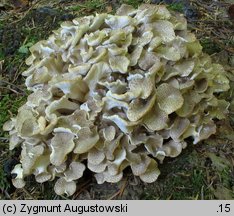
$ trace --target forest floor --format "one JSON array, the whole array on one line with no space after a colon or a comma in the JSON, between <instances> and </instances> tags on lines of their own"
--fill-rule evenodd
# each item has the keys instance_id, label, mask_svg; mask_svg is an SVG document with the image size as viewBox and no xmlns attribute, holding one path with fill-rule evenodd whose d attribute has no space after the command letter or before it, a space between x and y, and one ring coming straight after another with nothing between
<instances>
[{"instance_id":1,"label":"forest floor","mask_svg":"<svg viewBox=\"0 0 234 216\"><path fill-rule=\"evenodd\" d=\"M234 90L234 25L233 8L227 12L234 0L192 0L188 1L182 0L151 0L67 0L1 0L0 5L0 199L187 199L234 199ZM47 38L53 30L57 29L62 21L71 20L75 17L100 12L113 13L123 3L131 4L135 7L142 3L166 3L170 9L184 14L188 20L189 29L196 34L203 47L203 51L211 55L214 61L224 65L230 79L230 90L220 96L230 102L230 112L225 120L217 122L218 127L216 135L212 136L207 140L197 145L190 143L180 156L174 159L167 159L160 166L161 174L157 182L150 184L143 183L126 171L124 179L117 184L97 184L91 173L85 173L85 177L78 183L78 189L72 197L59 196L54 193L52 182L41 184L36 183L33 178L28 178L26 187L22 189L15 189L11 183L9 172L19 158L20 149L12 151L8 150L8 134L2 131L2 124L17 113L17 109L26 101L28 93L24 85L24 78L20 75L27 67L24 62L29 54L29 47L38 41Z\"/></svg>"}]
</instances>

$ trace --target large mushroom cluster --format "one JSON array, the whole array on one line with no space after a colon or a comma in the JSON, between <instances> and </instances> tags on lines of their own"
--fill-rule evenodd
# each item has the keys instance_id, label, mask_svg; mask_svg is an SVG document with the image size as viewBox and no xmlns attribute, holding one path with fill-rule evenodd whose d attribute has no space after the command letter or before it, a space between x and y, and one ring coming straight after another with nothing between
<instances>
[{"instance_id":1,"label":"large mushroom cluster","mask_svg":"<svg viewBox=\"0 0 234 216\"><path fill-rule=\"evenodd\" d=\"M13 183L17 188L24 187L25 183L24 178L32 174L39 183L56 180L54 189L57 194L63 194L72 195L76 190L76 181L81 178L86 168L92 171L98 183L120 181L123 176L123 171L126 167L130 167L132 173L146 183L154 182L158 177L160 173L157 162L163 162L165 157L177 157L186 146L189 137L194 144L206 139L217 131L213 118L223 119L229 105L227 101L216 98L218 94L229 89L229 82L221 65L212 63L210 57L202 52L202 48L194 34L188 31L186 20L182 15L174 12L169 12L164 5L142 5L137 9L127 5L122 5L115 15L105 14L98 14L77 18L72 21L62 23L60 28L54 32L47 40L40 41L30 48L31 56L25 61L30 67L22 74L26 77L26 87L33 92L28 97L26 104L19 108L17 116L13 118L4 125L4 129L10 133L10 150L20 146L22 150L19 164L11 171L14 175Z\"/></svg>"}]
</instances>

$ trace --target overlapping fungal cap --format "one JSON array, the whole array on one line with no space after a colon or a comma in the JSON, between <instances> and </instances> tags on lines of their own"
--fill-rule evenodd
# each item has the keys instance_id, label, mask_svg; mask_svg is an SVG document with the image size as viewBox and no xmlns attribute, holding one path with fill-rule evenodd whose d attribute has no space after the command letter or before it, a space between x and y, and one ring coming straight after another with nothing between
<instances>
[{"instance_id":1,"label":"overlapping fungal cap","mask_svg":"<svg viewBox=\"0 0 234 216\"><path fill-rule=\"evenodd\" d=\"M56 180L55 191L59 195L65 193L71 196L76 190L76 181L82 177L85 169L91 170L99 184L105 182L119 182L123 177L123 172L126 167L130 167L134 176L139 176L142 181L149 183L154 182L158 177L160 173L157 162L162 162L165 157L177 157L187 145L186 139L192 137L195 144L215 133L216 129L213 119L224 117L229 105L225 100L219 100L215 95L229 89L229 82L221 65L212 63L210 57L202 52L202 47L193 34L187 30L186 20L182 15L168 11L164 5L142 5L137 10L127 5L122 5L115 15L99 14L79 18L61 24L61 28L55 31L47 40L41 41L30 48L31 56L25 61L30 67L22 74L26 76L26 86L32 93L25 104L19 110L18 115L4 125L4 129L10 132L10 150L22 146L21 163L16 165L12 172L15 176L12 183L17 187L25 187L24 177L33 174L38 183Z\"/></svg>"}]
</instances>

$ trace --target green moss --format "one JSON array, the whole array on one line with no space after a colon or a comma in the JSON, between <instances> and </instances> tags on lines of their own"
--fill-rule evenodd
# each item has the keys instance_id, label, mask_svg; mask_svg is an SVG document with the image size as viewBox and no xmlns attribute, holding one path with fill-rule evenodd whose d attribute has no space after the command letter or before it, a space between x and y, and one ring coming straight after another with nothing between
<instances>
[{"instance_id":1,"label":"green moss","mask_svg":"<svg viewBox=\"0 0 234 216\"><path fill-rule=\"evenodd\" d=\"M74 11L78 11L82 9L82 6L78 5L74 6L69 7L69 10Z\"/></svg>"},{"instance_id":2,"label":"green moss","mask_svg":"<svg viewBox=\"0 0 234 216\"><path fill-rule=\"evenodd\" d=\"M106 1L102 0L93 0L89 1L85 1L84 7L94 10L94 9L98 9L102 7L106 4Z\"/></svg>"},{"instance_id":3,"label":"green moss","mask_svg":"<svg viewBox=\"0 0 234 216\"><path fill-rule=\"evenodd\" d=\"M200 42L203 48L203 51L206 53L210 54L210 55L221 51L222 50L217 43L216 43L209 38L203 38L205 39L200 39Z\"/></svg>"},{"instance_id":4,"label":"green moss","mask_svg":"<svg viewBox=\"0 0 234 216\"><path fill-rule=\"evenodd\" d=\"M1 43L0 45L0 61L4 59L4 54Z\"/></svg>"},{"instance_id":5,"label":"green moss","mask_svg":"<svg viewBox=\"0 0 234 216\"><path fill-rule=\"evenodd\" d=\"M10 184L5 173L4 173L2 164L0 164L0 189L3 190L1 191L6 190L10 188Z\"/></svg>"},{"instance_id":6,"label":"green moss","mask_svg":"<svg viewBox=\"0 0 234 216\"><path fill-rule=\"evenodd\" d=\"M183 12L184 4L180 2L181 3L173 3L169 5L168 6L169 9L182 13Z\"/></svg>"},{"instance_id":7,"label":"green moss","mask_svg":"<svg viewBox=\"0 0 234 216\"><path fill-rule=\"evenodd\" d=\"M146 191L145 189L141 196L141 199L149 199L153 200L158 199L165 200L169 199L178 200L184 200L191 199L189 200L200 199L208 199L211 197L213 198L211 190L207 187L206 178L206 170L203 164L204 160L198 152L194 150L193 146L188 146L181 155L177 158L170 161L166 161L160 166L161 174L156 182L151 185L148 185Z\"/></svg>"},{"instance_id":8,"label":"green moss","mask_svg":"<svg viewBox=\"0 0 234 216\"><path fill-rule=\"evenodd\" d=\"M230 163L227 159L220 156L214 156L214 154L208 154L208 156L211 160L212 164L208 165L204 165L207 163L207 158L195 151L194 151L188 155L184 155L179 158L176 165L173 170L168 171L173 173L168 177L167 175L166 179L168 178L171 180L166 180L163 195L160 199L168 199L168 197L171 199L214 199L219 193L220 188L224 188L229 192L229 198L234 185L233 172ZM209 181L210 176L216 176L216 182L214 183ZM183 162L185 164L188 164L184 166L181 166ZM222 195L222 197L226 194L223 192L220 196ZM234 197L234 193L232 196Z\"/></svg>"},{"instance_id":9,"label":"green moss","mask_svg":"<svg viewBox=\"0 0 234 216\"><path fill-rule=\"evenodd\" d=\"M231 167L223 167L222 161L218 160L212 160L213 166L208 168L204 166L205 157L195 151L185 149L185 152L173 161L167 161L161 165L162 174L159 178L157 182L147 185L140 198L145 199L212 199L215 197L208 187L211 183L206 181L207 177L212 177L215 181L210 187L221 185L231 191L234 186L234 177ZM4 69L6 76L15 68L19 68L22 63L29 53L28 49L30 45L35 43L40 40L47 38L51 31L59 26L60 16L68 12L62 8L54 18L49 15L44 18L37 19L33 17L34 10L27 15L22 21L18 23L17 27L22 34L22 40L19 48L16 49L14 55L6 57L3 49L3 45L0 43L0 60L5 58ZM8 135L2 132L2 126L5 121L9 120L11 116L10 112L15 116L18 109L26 100L26 96L22 97L15 97L15 95L6 94L0 97L0 138ZM74 6L68 7L67 11L79 12L78 15L89 15L90 11L95 12L103 11L108 4L113 1L99 0L88 0ZM33 186L39 194L36 198L43 199L54 199L58 198L53 191L53 184L49 181L42 186L31 181L29 185L31 189ZM1 154L0 167L0 188L5 189L9 188L9 183L3 171L2 162L15 153L7 151L9 144L0 142L0 147L2 152L6 152L6 154ZM204 38L200 40L203 47L203 51L209 54L220 52L222 48L210 38ZM125 3L136 7L142 3L151 2L146 0L119 0L117 4ZM169 5L169 9L181 12L183 11L183 3L174 3ZM233 40L225 40L222 42L230 47L234 45ZM0 30L6 24L0 21ZM27 66L23 64L20 69L21 72ZM35 27L30 21L35 20ZM206 171L210 173L207 175Z\"/></svg>"},{"instance_id":10,"label":"green moss","mask_svg":"<svg viewBox=\"0 0 234 216\"><path fill-rule=\"evenodd\" d=\"M3 56L2 57L5 58L4 65L4 70L8 72L13 71L17 68L21 71L24 71L27 67L25 63L25 59L29 56L29 48L38 41L39 41L39 37L35 30L32 30L28 28L23 28L22 31L23 38L25 38L23 42L22 40L21 43L18 49L16 49L14 55L7 55L3 53L3 49L2 52ZM0 47L0 58L1 60L1 45ZM19 81L21 82L21 78Z\"/></svg>"},{"instance_id":11,"label":"green moss","mask_svg":"<svg viewBox=\"0 0 234 216\"><path fill-rule=\"evenodd\" d=\"M56 196L59 196L55 194L54 189L54 183L52 182L47 182L44 184L44 188L42 188L40 186L39 190L41 190L43 189L44 190L44 194L43 191L42 192L40 195L41 195L40 199L48 200L52 200L55 199ZM38 186L37 182L35 186L37 186L38 188Z\"/></svg>"},{"instance_id":12,"label":"green moss","mask_svg":"<svg viewBox=\"0 0 234 216\"><path fill-rule=\"evenodd\" d=\"M169 199L168 198L177 200L192 199L199 199L203 198L209 194L208 188L204 188L205 182L204 177L205 179L205 171L201 169L197 168L198 169L193 169L192 171L188 171L184 173L179 173L171 178L167 185L165 186L166 192L164 197L161 198L165 199Z\"/></svg>"},{"instance_id":13,"label":"green moss","mask_svg":"<svg viewBox=\"0 0 234 216\"><path fill-rule=\"evenodd\" d=\"M147 2L143 0L123 0L120 2L126 4L131 5L136 8L140 5L140 4L145 3Z\"/></svg>"},{"instance_id":14,"label":"green moss","mask_svg":"<svg viewBox=\"0 0 234 216\"><path fill-rule=\"evenodd\" d=\"M78 4L74 6L69 7L68 9L72 11L79 11L83 9L91 11L92 10L99 10L97 11L103 10L105 6L107 3L107 1L103 0L87 0L84 2L81 3L83 4Z\"/></svg>"},{"instance_id":15,"label":"green moss","mask_svg":"<svg viewBox=\"0 0 234 216\"><path fill-rule=\"evenodd\" d=\"M1 96L0 105L0 137L3 137L5 133L3 132L2 131L2 127L5 122L10 119L11 115L9 114L11 113L14 115L16 115L19 107L25 103L27 97L26 96L16 97L12 95L8 94L7 95Z\"/></svg>"},{"instance_id":16,"label":"green moss","mask_svg":"<svg viewBox=\"0 0 234 216\"><path fill-rule=\"evenodd\" d=\"M6 173L4 173L3 168L4 161L8 160L7 159L13 157L11 156L15 154L15 151L8 151L8 143L4 142L4 137L8 137L8 133L7 132L3 132L2 128L4 123L11 118L11 114L16 115L19 107L26 101L26 96L17 97L14 95L6 94L8 95L1 96L0 99L0 138L1 136L0 143L1 154L0 167L0 187L1 191L7 191L10 187L10 183L7 177Z\"/></svg>"},{"instance_id":17,"label":"green moss","mask_svg":"<svg viewBox=\"0 0 234 216\"><path fill-rule=\"evenodd\" d=\"M229 168L225 168L220 174L221 179L222 183L223 186L227 188L230 188L231 189L234 184L233 185L234 181L233 183L234 180L232 179L231 170Z\"/></svg>"},{"instance_id":18,"label":"green moss","mask_svg":"<svg viewBox=\"0 0 234 216\"><path fill-rule=\"evenodd\" d=\"M140 197L141 200L159 200L160 198L158 195L151 192L147 190L145 191L144 191L142 195Z\"/></svg>"}]
</instances>

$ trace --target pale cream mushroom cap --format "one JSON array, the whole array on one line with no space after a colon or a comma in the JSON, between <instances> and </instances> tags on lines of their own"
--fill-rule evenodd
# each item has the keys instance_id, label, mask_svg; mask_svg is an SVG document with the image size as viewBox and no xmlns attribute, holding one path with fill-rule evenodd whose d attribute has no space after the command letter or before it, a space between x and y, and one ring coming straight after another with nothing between
<instances>
[{"instance_id":1,"label":"pale cream mushroom cap","mask_svg":"<svg viewBox=\"0 0 234 216\"><path fill-rule=\"evenodd\" d=\"M9 132L9 146L11 151L17 147L21 147L20 164L16 165L12 171L16 176L12 181L15 187L25 187L24 178L33 174L38 183L57 180L53 188L58 195L66 194L70 196L75 193L77 183L87 169L93 172L98 184L106 182L116 183L122 179L125 168L130 167L133 175L138 176L143 182L150 183L156 181L160 173L157 162L163 163L164 157L177 157L187 145L187 138L192 138L194 144L208 138L217 131L214 119L223 119L228 113L229 103L219 97L220 93L229 90L229 81L225 71L221 65L213 63L209 55L203 53L201 45L192 32L187 31L187 22L183 15L169 11L165 5L156 5L144 4L136 9L128 5L122 5L117 11L115 15L105 14L91 15L64 22L47 40L40 41L30 48L31 56L25 61L29 68L22 74L26 76L25 85L32 92L23 106L19 108L17 116L4 124L3 129Z\"/></svg>"}]
</instances>

